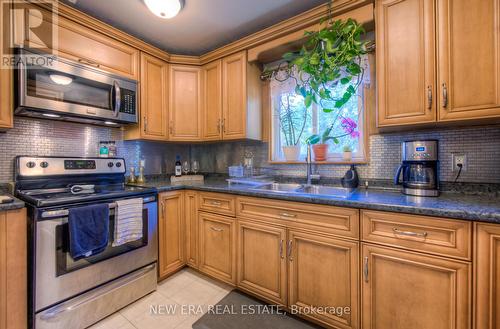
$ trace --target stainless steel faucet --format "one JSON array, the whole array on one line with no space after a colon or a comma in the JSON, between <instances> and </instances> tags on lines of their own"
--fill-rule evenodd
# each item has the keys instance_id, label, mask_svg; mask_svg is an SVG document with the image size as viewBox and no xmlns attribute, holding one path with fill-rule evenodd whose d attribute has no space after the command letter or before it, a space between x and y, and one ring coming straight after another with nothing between
<instances>
[{"instance_id":1,"label":"stainless steel faucet","mask_svg":"<svg viewBox=\"0 0 500 329\"><path fill-rule=\"evenodd\" d=\"M311 148L311 144L307 144L306 166L307 167L306 169L307 183L305 184L310 185L311 185L312 181L311 177L312 175L312 161Z\"/></svg>"}]
</instances>

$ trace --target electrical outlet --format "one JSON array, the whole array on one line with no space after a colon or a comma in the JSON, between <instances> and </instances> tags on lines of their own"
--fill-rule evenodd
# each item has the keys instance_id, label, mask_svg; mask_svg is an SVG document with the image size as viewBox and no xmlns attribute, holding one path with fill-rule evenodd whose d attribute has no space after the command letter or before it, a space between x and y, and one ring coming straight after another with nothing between
<instances>
[{"instance_id":1,"label":"electrical outlet","mask_svg":"<svg viewBox=\"0 0 500 329\"><path fill-rule=\"evenodd\" d=\"M460 163L462 166L462 172L467 171L467 155L465 154L460 154L456 153L458 154L452 154L452 171L457 172L458 172L460 168L459 167Z\"/></svg>"}]
</instances>

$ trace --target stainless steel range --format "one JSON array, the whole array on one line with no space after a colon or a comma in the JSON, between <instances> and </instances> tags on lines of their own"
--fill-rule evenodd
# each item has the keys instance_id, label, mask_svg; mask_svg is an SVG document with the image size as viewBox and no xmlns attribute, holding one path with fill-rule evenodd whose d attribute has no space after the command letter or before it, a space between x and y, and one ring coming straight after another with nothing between
<instances>
[{"instance_id":1,"label":"stainless steel range","mask_svg":"<svg viewBox=\"0 0 500 329\"><path fill-rule=\"evenodd\" d=\"M30 308L30 326L38 329L45 328L85 328L141 297L156 289L157 275L157 207L156 190L148 188L125 186L125 163L123 159L42 157L16 157L16 195L27 203L30 220ZM103 203L109 206L109 218L110 236L108 245L103 251L95 255L76 260L70 256L69 249L68 216L72 208ZM142 238L117 246L112 245L112 228L115 224L116 201L141 197L143 201L142 217L143 231Z\"/></svg>"}]
</instances>

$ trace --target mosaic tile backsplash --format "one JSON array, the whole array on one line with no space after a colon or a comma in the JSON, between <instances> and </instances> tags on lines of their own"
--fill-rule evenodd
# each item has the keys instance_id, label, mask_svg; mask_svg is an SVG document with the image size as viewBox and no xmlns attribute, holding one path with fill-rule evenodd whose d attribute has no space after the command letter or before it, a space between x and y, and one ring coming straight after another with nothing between
<instances>
[{"instance_id":1,"label":"mosaic tile backsplash","mask_svg":"<svg viewBox=\"0 0 500 329\"><path fill-rule=\"evenodd\" d=\"M137 166L140 159L146 159L146 174L167 174L173 172L176 155L180 155L183 160L199 160L202 172L219 173L226 173L228 165L240 164L246 151L254 153L254 164L256 168L269 174L301 177L305 175L305 165L272 165L268 163L268 144L259 142L246 141L188 145L138 141L123 141L123 133L120 129L93 126L64 122L15 117L15 128L0 134L0 182L13 181L13 163L16 155L96 156L98 152L98 142L105 140L117 140L118 155L125 158L128 166ZM415 132L394 133L370 136L370 164L357 166L361 178L370 179L392 179L401 157L401 142L406 140L421 139L438 139L440 143L440 176L442 181L453 181L456 175L451 169L451 161L452 153L466 153L468 158L468 171L463 173L460 182L493 183L500 183L500 127L469 127ZM343 176L348 167L340 165L320 165L314 169L324 178L334 178Z\"/></svg>"}]
</instances>

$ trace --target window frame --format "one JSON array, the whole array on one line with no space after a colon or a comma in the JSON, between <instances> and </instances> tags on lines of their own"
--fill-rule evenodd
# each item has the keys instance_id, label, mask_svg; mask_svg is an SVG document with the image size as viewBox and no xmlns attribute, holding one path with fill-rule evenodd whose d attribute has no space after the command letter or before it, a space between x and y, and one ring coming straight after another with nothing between
<instances>
[{"instance_id":1,"label":"window frame","mask_svg":"<svg viewBox=\"0 0 500 329\"><path fill-rule=\"evenodd\" d=\"M362 94L358 98L358 108L360 111L359 115L358 128L360 135L359 141L361 151L352 154L352 158L349 162L343 159L342 153L328 153L326 161L314 161L314 163L323 164L365 164L369 163L369 133L367 109L368 96L368 92L371 87L371 83L363 83L358 87L362 90ZM276 137L280 139L279 118L273 113L276 105L272 103L277 101L277 97L274 98L270 90L269 94L270 100L270 109L269 113L270 117L270 127L268 155L270 164L301 164L306 162L305 160L293 161L287 161L283 156L280 143L275 143ZM318 112L317 105L313 103L314 110L312 111L313 121L313 127L317 128L318 121L317 120ZM282 157L278 159L277 155L281 155ZM371 72L367 72L370 76L371 81Z\"/></svg>"}]
</instances>

